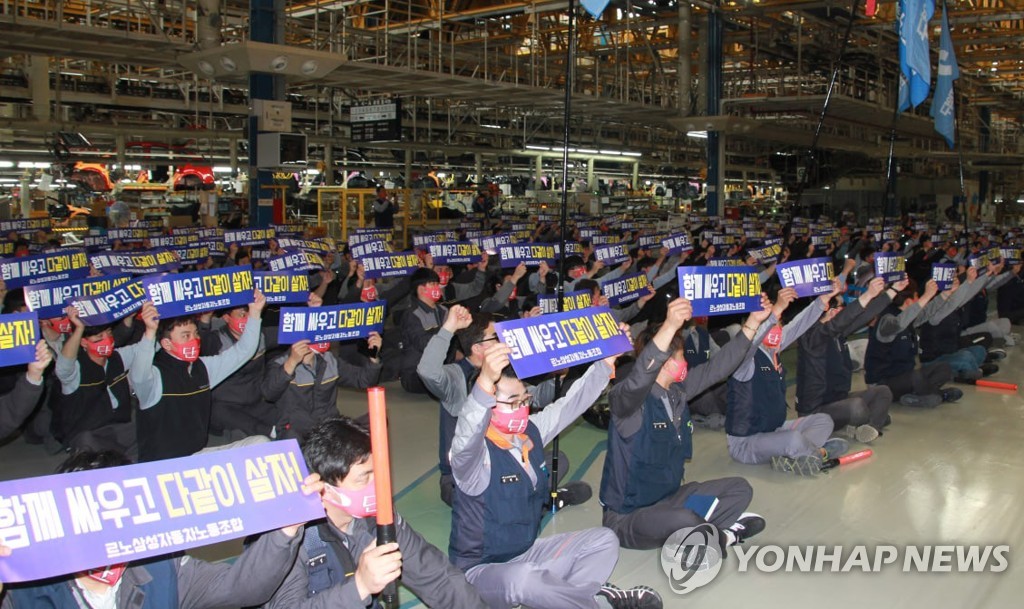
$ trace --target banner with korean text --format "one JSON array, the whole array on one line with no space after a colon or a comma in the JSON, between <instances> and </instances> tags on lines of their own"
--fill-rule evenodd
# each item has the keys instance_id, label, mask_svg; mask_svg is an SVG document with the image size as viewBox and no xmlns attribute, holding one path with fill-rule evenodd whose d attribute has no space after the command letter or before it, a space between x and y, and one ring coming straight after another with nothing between
<instances>
[{"instance_id":1,"label":"banner with korean text","mask_svg":"<svg viewBox=\"0 0 1024 609\"><path fill-rule=\"evenodd\" d=\"M758 272L752 267L681 267L677 269L680 296L691 301L694 317L734 314L760 310L761 288Z\"/></svg>"},{"instance_id":2,"label":"banner with korean text","mask_svg":"<svg viewBox=\"0 0 1024 609\"><path fill-rule=\"evenodd\" d=\"M350 340L368 337L371 332L382 333L387 302L383 301L376 301L368 303L314 307L289 307L281 309L278 333L279 344L292 344L305 339L314 343Z\"/></svg>"}]
</instances>

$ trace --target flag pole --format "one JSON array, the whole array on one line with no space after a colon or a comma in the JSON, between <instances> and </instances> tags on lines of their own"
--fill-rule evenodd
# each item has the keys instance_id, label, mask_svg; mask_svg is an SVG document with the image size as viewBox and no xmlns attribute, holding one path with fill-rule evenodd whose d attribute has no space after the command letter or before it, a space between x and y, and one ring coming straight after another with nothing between
<instances>
[{"instance_id":1,"label":"flag pole","mask_svg":"<svg viewBox=\"0 0 1024 609\"><path fill-rule=\"evenodd\" d=\"M962 237L966 239L969 229L968 211L967 198L965 184L962 142L960 137L959 120L959 104L954 103L957 98L957 79L955 78L951 81L951 85L954 102L953 121L954 133L954 139L957 150L959 178L959 184L961 196L961 202L963 213L963 233ZM944 25L947 29L947 34L951 39L951 34L948 30L949 27L947 5L946 0L942 0L943 17Z\"/></svg>"},{"instance_id":2,"label":"flag pole","mask_svg":"<svg viewBox=\"0 0 1024 609\"><path fill-rule=\"evenodd\" d=\"M570 132L571 103L575 54L575 42L576 0L568 0L568 20L563 121L562 181L560 219L560 243L559 270L556 291L556 309L560 314L564 309L564 279L566 275L568 204L568 172ZM552 462L550 480L551 513L557 512L557 497L559 462L559 438L557 434L552 441ZM562 375L556 375L555 385L556 400L562 389Z\"/></svg>"}]
</instances>

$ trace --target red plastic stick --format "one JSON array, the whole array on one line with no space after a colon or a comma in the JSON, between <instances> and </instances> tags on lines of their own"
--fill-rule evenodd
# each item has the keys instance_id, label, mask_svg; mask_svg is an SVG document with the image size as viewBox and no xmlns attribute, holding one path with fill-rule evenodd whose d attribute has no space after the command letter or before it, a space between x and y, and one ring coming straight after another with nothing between
<instances>
[{"instance_id":1,"label":"red plastic stick","mask_svg":"<svg viewBox=\"0 0 1024 609\"><path fill-rule=\"evenodd\" d=\"M374 472L377 512L376 517L378 526L385 525L390 525L394 523L389 450L386 409L385 391L384 387L370 387L368 392L371 446Z\"/></svg>"},{"instance_id":2,"label":"red plastic stick","mask_svg":"<svg viewBox=\"0 0 1024 609\"><path fill-rule=\"evenodd\" d=\"M828 469L865 459L873 455L873 451L870 449L863 449L863 450L836 458L830 459L826 461L822 464L822 469Z\"/></svg>"},{"instance_id":3,"label":"red plastic stick","mask_svg":"<svg viewBox=\"0 0 1024 609\"><path fill-rule=\"evenodd\" d=\"M989 380L980 379L973 382L974 385L980 387L986 387L996 389L1001 389L1011 391L1018 391L1018 385L1014 383L1001 382Z\"/></svg>"}]
</instances>

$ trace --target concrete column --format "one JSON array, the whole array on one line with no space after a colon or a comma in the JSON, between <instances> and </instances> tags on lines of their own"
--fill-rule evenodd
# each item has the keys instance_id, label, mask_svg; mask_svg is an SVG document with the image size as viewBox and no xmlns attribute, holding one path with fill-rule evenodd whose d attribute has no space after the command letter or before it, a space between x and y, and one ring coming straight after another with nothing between
<instances>
[{"instance_id":1,"label":"concrete column","mask_svg":"<svg viewBox=\"0 0 1024 609\"><path fill-rule=\"evenodd\" d=\"M699 21L697 38L698 42L697 53L698 51L698 64L699 74L697 92L697 98L695 108L698 113L705 111L707 105L708 77L707 71L709 46L708 45L708 21L706 16Z\"/></svg>"},{"instance_id":2,"label":"concrete column","mask_svg":"<svg viewBox=\"0 0 1024 609\"><path fill-rule=\"evenodd\" d=\"M678 10L679 19L678 26L678 69L677 74L679 99L678 103L680 116L686 116L690 115L691 81L691 59L692 53L691 30L692 26L691 17L691 5L685 0L679 1Z\"/></svg>"},{"instance_id":3,"label":"concrete column","mask_svg":"<svg viewBox=\"0 0 1024 609\"><path fill-rule=\"evenodd\" d=\"M535 158L535 174L536 190L542 190L541 180L543 176L543 159L542 155L538 154Z\"/></svg>"},{"instance_id":4,"label":"concrete column","mask_svg":"<svg viewBox=\"0 0 1024 609\"><path fill-rule=\"evenodd\" d=\"M124 134L115 135L116 161L121 170L125 171L127 176L126 165L127 161L126 156L126 142Z\"/></svg>"},{"instance_id":5,"label":"concrete column","mask_svg":"<svg viewBox=\"0 0 1024 609\"><path fill-rule=\"evenodd\" d=\"M38 121L48 121L51 116L50 107L51 97L49 61L49 57L38 55L34 55L29 58L29 82L32 99L32 117Z\"/></svg>"},{"instance_id":6,"label":"concrete column","mask_svg":"<svg viewBox=\"0 0 1024 609\"><path fill-rule=\"evenodd\" d=\"M474 161L475 171L478 188L483 184L482 155L479 153L474 153Z\"/></svg>"},{"instance_id":7,"label":"concrete column","mask_svg":"<svg viewBox=\"0 0 1024 609\"><path fill-rule=\"evenodd\" d=\"M706 85L706 113L709 117L719 115L722 94L723 42L723 20L717 11L708 14L706 64L703 64L705 68L705 78L701 79L702 85ZM708 216L717 216L721 214L720 204L723 199L724 173L724 138L718 131L708 131L707 154L708 161L706 206Z\"/></svg>"},{"instance_id":8,"label":"concrete column","mask_svg":"<svg viewBox=\"0 0 1024 609\"><path fill-rule=\"evenodd\" d=\"M20 177L20 196L21 218L29 218L31 211L31 177L26 173Z\"/></svg>"},{"instance_id":9,"label":"concrete column","mask_svg":"<svg viewBox=\"0 0 1024 609\"><path fill-rule=\"evenodd\" d=\"M587 183L588 189L590 193L596 192L597 188L595 177L595 160L591 158L587 160Z\"/></svg>"},{"instance_id":10,"label":"concrete column","mask_svg":"<svg viewBox=\"0 0 1024 609\"><path fill-rule=\"evenodd\" d=\"M633 163L632 168L632 189L635 191L639 189L639 161Z\"/></svg>"},{"instance_id":11,"label":"concrete column","mask_svg":"<svg viewBox=\"0 0 1024 609\"><path fill-rule=\"evenodd\" d=\"M327 186L334 186L334 168L333 170L334 160L333 145L329 143L325 145L324 152L324 184Z\"/></svg>"}]
</instances>

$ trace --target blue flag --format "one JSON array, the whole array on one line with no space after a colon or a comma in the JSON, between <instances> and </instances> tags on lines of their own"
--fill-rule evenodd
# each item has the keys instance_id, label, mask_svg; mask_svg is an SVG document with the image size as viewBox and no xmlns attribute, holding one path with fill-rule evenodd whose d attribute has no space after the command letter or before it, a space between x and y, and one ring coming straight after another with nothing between
<instances>
[{"instance_id":1,"label":"blue flag","mask_svg":"<svg viewBox=\"0 0 1024 609\"><path fill-rule=\"evenodd\" d=\"M933 98L930 113L934 120L935 130L944 137L949 147L954 149L955 133L955 105L953 83L959 76L959 71L950 33L946 11L943 6L939 59L935 92Z\"/></svg>"},{"instance_id":2,"label":"blue flag","mask_svg":"<svg viewBox=\"0 0 1024 609\"><path fill-rule=\"evenodd\" d=\"M930 57L928 42L928 24L934 12L934 0L899 0L899 56L901 72L908 82L909 95L904 95L901 91L899 110L902 111L920 104L928 97L931 76Z\"/></svg>"}]
</instances>

